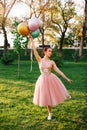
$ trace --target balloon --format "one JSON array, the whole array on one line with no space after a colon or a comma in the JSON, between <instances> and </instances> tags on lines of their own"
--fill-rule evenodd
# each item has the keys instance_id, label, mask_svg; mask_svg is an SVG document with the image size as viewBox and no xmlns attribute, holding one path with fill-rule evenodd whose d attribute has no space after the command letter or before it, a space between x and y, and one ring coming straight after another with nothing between
<instances>
[{"instance_id":1,"label":"balloon","mask_svg":"<svg viewBox=\"0 0 87 130\"><path fill-rule=\"evenodd\" d=\"M30 32L30 33L33 38L37 38L40 34L40 30L38 29L35 31Z\"/></svg>"},{"instance_id":2,"label":"balloon","mask_svg":"<svg viewBox=\"0 0 87 130\"><path fill-rule=\"evenodd\" d=\"M38 29L40 26L40 22L38 18L34 17L34 18L29 19L28 24L30 31L34 31Z\"/></svg>"},{"instance_id":3,"label":"balloon","mask_svg":"<svg viewBox=\"0 0 87 130\"><path fill-rule=\"evenodd\" d=\"M28 27L27 23L22 22L22 23L19 24L17 28L19 34L26 36L29 35L30 32Z\"/></svg>"}]
</instances>

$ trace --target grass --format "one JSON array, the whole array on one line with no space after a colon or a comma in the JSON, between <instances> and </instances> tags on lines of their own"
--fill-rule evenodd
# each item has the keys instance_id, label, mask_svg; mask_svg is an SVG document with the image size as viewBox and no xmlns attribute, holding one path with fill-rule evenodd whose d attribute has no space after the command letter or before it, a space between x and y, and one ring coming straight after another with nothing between
<instances>
[{"instance_id":1,"label":"grass","mask_svg":"<svg viewBox=\"0 0 87 130\"><path fill-rule=\"evenodd\" d=\"M36 62L33 62L33 69L31 73L30 70L30 62L28 61L21 61L20 72L20 79L18 78L17 73L17 61L16 61L11 65L5 66L0 63L0 130L87 130L87 104L86 99L87 101L87 63L71 63L66 62L62 68L60 68L64 73L74 81L71 85L61 77L59 76L63 82L70 93L72 97L70 100L67 100L63 103L55 107L53 107L53 119L50 121L47 120L48 113L47 112L47 108L45 107L39 107L33 104L32 102L35 84L36 81L40 73L38 69L38 66Z\"/></svg>"}]
</instances>

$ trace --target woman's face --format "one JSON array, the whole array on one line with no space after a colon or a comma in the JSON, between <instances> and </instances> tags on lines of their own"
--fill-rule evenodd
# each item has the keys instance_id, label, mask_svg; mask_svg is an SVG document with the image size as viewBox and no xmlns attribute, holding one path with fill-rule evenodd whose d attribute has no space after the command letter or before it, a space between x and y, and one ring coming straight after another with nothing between
<instances>
[{"instance_id":1,"label":"woman's face","mask_svg":"<svg viewBox=\"0 0 87 130\"><path fill-rule=\"evenodd\" d=\"M48 48L46 52L45 50L45 54L47 57L51 57L52 53L52 49L50 48Z\"/></svg>"}]
</instances>

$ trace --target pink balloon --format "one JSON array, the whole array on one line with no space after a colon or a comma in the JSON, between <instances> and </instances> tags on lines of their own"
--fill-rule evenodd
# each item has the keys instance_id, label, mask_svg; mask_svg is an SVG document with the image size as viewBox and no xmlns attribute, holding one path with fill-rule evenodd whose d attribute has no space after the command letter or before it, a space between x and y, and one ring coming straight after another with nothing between
<instances>
[{"instance_id":1,"label":"pink balloon","mask_svg":"<svg viewBox=\"0 0 87 130\"><path fill-rule=\"evenodd\" d=\"M30 31L34 31L38 29L40 26L40 22L38 18L34 17L34 18L29 19L28 24Z\"/></svg>"}]
</instances>

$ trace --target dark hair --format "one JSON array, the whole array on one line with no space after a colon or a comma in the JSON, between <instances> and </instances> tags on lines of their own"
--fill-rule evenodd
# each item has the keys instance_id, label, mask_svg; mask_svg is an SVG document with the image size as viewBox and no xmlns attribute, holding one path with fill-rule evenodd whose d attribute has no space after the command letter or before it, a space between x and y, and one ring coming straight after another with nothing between
<instances>
[{"instance_id":1,"label":"dark hair","mask_svg":"<svg viewBox=\"0 0 87 130\"><path fill-rule=\"evenodd\" d=\"M43 56L45 51L46 52L49 48L52 48L49 46L45 46L43 49L43 54L42 52Z\"/></svg>"},{"instance_id":2,"label":"dark hair","mask_svg":"<svg viewBox=\"0 0 87 130\"><path fill-rule=\"evenodd\" d=\"M44 56L44 52L48 50L47 49L51 48L51 46L49 45L39 45L40 48L42 48L42 53Z\"/></svg>"}]
</instances>

